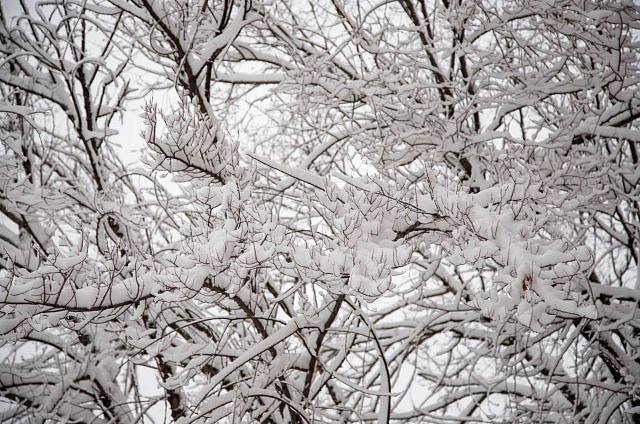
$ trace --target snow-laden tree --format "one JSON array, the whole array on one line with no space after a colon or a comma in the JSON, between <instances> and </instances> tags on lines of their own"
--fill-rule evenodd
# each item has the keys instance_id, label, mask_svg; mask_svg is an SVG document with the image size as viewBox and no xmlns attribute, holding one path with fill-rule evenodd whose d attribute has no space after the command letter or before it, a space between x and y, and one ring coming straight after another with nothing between
<instances>
[{"instance_id":1,"label":"snow-laden tree","mask_svg":"<svg viewBox=\"0 0 640 424\"><path fill-rule=\"evenodd\" d=\"M633 2L571 1L390 0L386 1L50 0L0 15L0 107L1 115L0 219L0 415L7 422L243 422L287 423L434 422L635 422L640 415L640 277L637 270L640 251L640 63L638 37L640 10ZM124 167L114 148L140 135L115 133L114 125L122 112L144 115L145 167ZM153 98L175 92L173 106L159 107Z\"/></svg>"}]
</instances>

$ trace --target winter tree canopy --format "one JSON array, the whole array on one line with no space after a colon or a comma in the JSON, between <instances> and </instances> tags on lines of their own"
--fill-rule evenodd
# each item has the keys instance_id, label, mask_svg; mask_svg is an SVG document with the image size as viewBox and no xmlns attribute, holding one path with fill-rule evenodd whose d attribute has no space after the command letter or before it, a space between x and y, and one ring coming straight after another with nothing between
<instances>
[{"instance_id":1,"label":"winter tree canopy","mask_svg":"<svg viewBox=\"0 0 640 424\"><path fill-rule=\"evenodd\" d=\"M470 423L631 423L640 421L640 36L640 7L632 1L570 0L8 0L0 2L0 421L15 423ZM143 126L122 132L121 119L142 115ZM144 152L133 162L120 146L144 145Z\"/></svg>"}]
</instances>

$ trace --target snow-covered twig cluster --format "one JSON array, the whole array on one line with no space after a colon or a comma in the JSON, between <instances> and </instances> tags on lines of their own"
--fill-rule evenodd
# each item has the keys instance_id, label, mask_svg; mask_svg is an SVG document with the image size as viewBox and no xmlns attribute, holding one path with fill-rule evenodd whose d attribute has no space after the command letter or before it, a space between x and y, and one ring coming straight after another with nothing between
<instances>
[{"instance_id":1,"label":"snow-covered twig cluster","mask_svg":"<svg viewBox=\"0 0 640 424\"><path fill-rule=\"evenodd\" d=\"M635 422L640 413L639 273L640 202L638 45L634 41L640 9L624 2L455 1L213 1L89 0L24 4L19 11L0 5L0 415L2 421L132 423L161 418L179 423L230 422L296 423L429 422ZM121 112L143 114L144 167L126 167L117 154L116 119ZM168 95L173 105L160 108L151 97Z\"/></svg>"}]
</instances>

